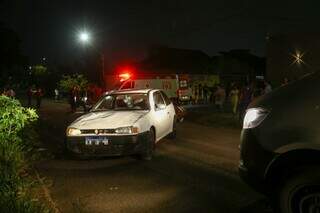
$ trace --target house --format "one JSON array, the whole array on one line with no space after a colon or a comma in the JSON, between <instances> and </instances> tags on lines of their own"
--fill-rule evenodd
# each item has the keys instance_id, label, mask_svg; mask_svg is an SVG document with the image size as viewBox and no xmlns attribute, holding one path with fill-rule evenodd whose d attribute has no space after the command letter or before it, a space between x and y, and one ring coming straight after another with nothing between
<instances>
[{"instance_id":1,"label":"house","mask_svg":"<svg viewBox=\"0 0 320 213\"><path fill-rule=\"evenodd\" d=\"M220 81L216 71L212 66L212 59L205 53L199 50L182 49L165 47L154 47L149 50L149 54L145 59L140 62L135 64L136 69L139 74L145 74L143 75L154 74L160 75L173 74L183 76L184 79L188 79L189 85L205 84L209 86L213 86L219 83Z\"/></svg>"}]
</instances>

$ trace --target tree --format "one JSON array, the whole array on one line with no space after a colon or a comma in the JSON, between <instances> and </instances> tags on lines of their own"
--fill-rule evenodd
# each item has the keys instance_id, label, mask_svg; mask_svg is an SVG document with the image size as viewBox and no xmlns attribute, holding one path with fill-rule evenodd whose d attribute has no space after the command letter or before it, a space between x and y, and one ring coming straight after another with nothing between
<instances>
[{"instance_id":1,"label":"tree","mask_svg":"<svg viewBox=\"0 0 320 213\"><path fill-rule=\"evenodd\" d=\"M88 81L83 75L79 74L76 74L72 75L64 75L60 81L59 83L59 87L64 91L66 92L71 90L72 88L76 86L77 87L81 89L79 90L86 90L88 85Z\"/></svg>"},{"instance_id":2,"label":"tree","mask_svg":"<svg viewBox=\"0 0 320 213\"><path fill-rule=\"evenodd\" d=\"M11 83L20 83L27 78L28 74L25 69L27 64L27 58L21 54L21 50L20 46L21 42L17 33L0 23L0 84Z\"/></svg>"}]
</instances>

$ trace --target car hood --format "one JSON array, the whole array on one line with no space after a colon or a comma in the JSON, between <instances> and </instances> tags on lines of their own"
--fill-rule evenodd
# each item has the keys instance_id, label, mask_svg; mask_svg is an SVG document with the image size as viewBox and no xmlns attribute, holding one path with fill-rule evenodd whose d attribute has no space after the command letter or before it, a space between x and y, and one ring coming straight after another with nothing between
<instances>
[{"instance_id":1,"label":"car hood","mask_svg":"<svg viewBox=\"0 0 320 213\"><path fill-rule=\"evenodd\" d=\"M140 111L111 111L95 112L91 112L80 117L73 122L70 126L75 128L82 129L114 129L114 128L130 126L132 125L149 112L147 111L142 111L138 110Z\"/></svg>"}]
</instances>

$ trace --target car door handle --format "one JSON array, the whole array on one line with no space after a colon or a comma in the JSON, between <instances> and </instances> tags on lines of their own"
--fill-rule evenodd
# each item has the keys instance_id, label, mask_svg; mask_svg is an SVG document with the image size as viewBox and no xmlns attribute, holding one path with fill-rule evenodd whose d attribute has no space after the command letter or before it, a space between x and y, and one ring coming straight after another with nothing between
<instances>
[{"instance_id":1,"label":"car door handle","mask_svg":"<svg viewBox=\"0 0 320 213\"><path fill-rule=\"evenodd\" d=\"M171 112L167 112L168 116L170 113Z\"/></svg>"}]
</instances>

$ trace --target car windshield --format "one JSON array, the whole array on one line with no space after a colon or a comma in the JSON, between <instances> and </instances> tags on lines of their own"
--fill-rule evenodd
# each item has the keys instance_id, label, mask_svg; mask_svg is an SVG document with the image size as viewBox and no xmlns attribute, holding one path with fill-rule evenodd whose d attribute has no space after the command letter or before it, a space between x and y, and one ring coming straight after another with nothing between
<instances>
[{"instance_id":1,"label":"car windshield","mask_svg":"<svg viewBox=\"0 0 320 213\"><path fill-rule=\"evenodd\" d=\"M100 99L96 105L94 106L92 111L96 111L115 110L149 110L148 95L147 93L131 93L129 94L117 94L107 95Z\"/></svg>"}]
</instances>

